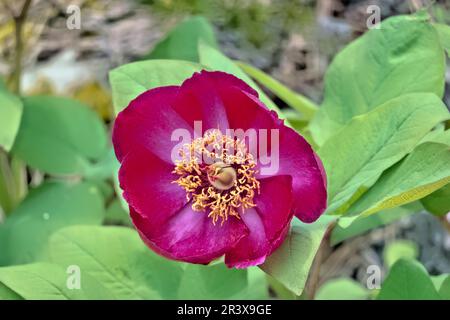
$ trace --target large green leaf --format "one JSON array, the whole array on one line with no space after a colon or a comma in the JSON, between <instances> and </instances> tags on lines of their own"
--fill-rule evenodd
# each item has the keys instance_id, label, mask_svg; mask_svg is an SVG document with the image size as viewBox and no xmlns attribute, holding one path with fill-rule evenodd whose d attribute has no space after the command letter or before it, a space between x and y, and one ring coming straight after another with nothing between
<instances>
[{"instance_id":1,"label":"large green leaf","mask_svg":"<svg viewBox=\"0 0 450 320\"><path fill-rule=\"evenodd\" d=\"M22 297L11 289L9 288L5 285L0 282L0 301L3 300L23 300L23 297Z\"/></svg>"},{"instance_id":2,"label":"large green leaf","mask_svg":"<svg viewBox=\"0 0 450 320\"><path fill-rule=\"evenodd\" d=\"M436 23L432 25L435 27L435 28L438 34L442 45L446 50L449 57L450 57L450 26L449 26L445 24Z\"/></svg>"},{"instance_id":3,"label":"large green leaf","mask_svg":"<svg viewBox=\"0 0 450 320\"><path fill-rule=\"evenodd\" d=\"M352 205L348 211L348 215L352 215L361 214L366 216L378 211L395 207L420 199L426 196L444 186L450 182L450 146L445 144L431 142L427 142L420 145L409 155L402 161L385 172L371 189L360 198L357 202Z\"/></svg>"},{"instance_id":4,"label":"large green leaf","mask_svg":"<svg viewBox=\"0 0 450 320\"><path fill-rule=\"evenodd\" d=\"M30 166L48 173L57 175L76 174L85 174L93 164L108 151L108 140L105 128L98 115L87 106L75 100L60 97L42 96L33 96L24 99L24 111L21 125L12 152L21 158Z\"/></svg>"},{"instance_id":5,"label":"large green leaf","mask_svg":"<svg viewBox=\"0 0 450 320\"><path fill-rule=\"evenodd\" d=\"M216 299L239 298L233 296L237 293L244 292L246 289L248 284L247 279L247 274L246 270L236 270L233 272L228 272L229 270L224 264L220 263L212 266L188 265L185 268L185 272L181 282L178 294L178 298L183 299L201 299L207 297L207 299Z\"/></svg>"},{"instance_id":6,"label":"large green leaf","mask_svg":"<svg viewBox=\"0 0 450 320\"><path fill-rule=\"evenodd\" d=\"M198 51L198 43L200 39L212 47L217 47L217 43L212 25L203 17L199 16L194 16L183 21L177 25L174 29L170 31L164 39L157 44L150 54L145 57L151 59L169 59L186 60L194 62L198 62L199 58Z\"/></svg>"},{"instance_id":7,"label":"large green leaf","mask_svg":"<svg viewBox=\"0 0 450 320\"><path fill-rule=\"evenodd\" d=\"M246 269L248 274L247 278L248 284L246 288L243 292L239 292L236 296L236 294L232 295L234 299L241 299L260 300L264 300L269 298L269 294L267 276L260 268L256 267L251 267Z\"/></svg>"},{"instance_id":8,"label":"large green leaf","mask_svg":"<svg viewBox=\"0 0 450 320\"><path fill-rule=\"evenodd\" d=\"M258 92L260 100L269 108L276 111L279 111L279 109L273 102L244 71L242 71L240 67L230 59L218 50L206 44L201 41L199 44L200 63L205 66L211 69L225 72L233 75L239 78L245 82ZM281 117L283 116L280 112L279 115Z\"/></svg>"},{"instance_id":9,"label":"large green leaf","mask_svg":"<svg viewBox=\"0 0 450 320\"><path fill-rule=\"evenodd\" d=\"M188 78L195 72L205 69L198 64L186 61L170 60L148 60L146 61L134 62L121 66L109 72L109 78L112 90L114 110L116 114L122 110L134 99L139 95L147 90L160 86L179 85Z\"/></svg>"},{"instance_id":10,"label":"large green leaf","mask_svg":"<svg viewBox=\"0 0 450 320\"><path fill-rule=\"evenodd\" d=\"M450 300L450 277L448 274L445 279L439 289L439 295L440 295L442 299L449 300Z\"/></svg>"},{"instance_id":11,"label":"large green leaf","mask_svg":"<svg viewBox=\"0 0 450 320\"><path fill-rule=\"evenodd\" d=\"M264 264L260 266L262 270L269 274L297 295L301 294L304 288L312 264L315 256L320 246L323 237L329 225L334 219L324 214L319 220L312 224L306 224L302 223L297 220L293 221L290 231L282 245L270 256L269 256Z\"/></svg>"},{"instance_id":12,"label":"large green leaf","mask_svg":"<svg viewBox=\"0 0 450 320\"><path fill-rule=\"evenodd\" d=\"M68 300L101 298L106 299L111 298L101 285L93 279L86 275L81 270L80 275L80 288L71 288L67 285L69 274L62 268L56 265L47 263L35 263L33 264L5 267L0 268L0 299L18 299L23 298L29 300ZM2 285L4 289L1 289Z\"/></svg>"},{"instance_id":13,"label":"large green leaf","mask_svg":"<svg viewBox=\"0 0 450 320\"><path fill-rule=\"evenodd\" d=\"M97 187L91 183L67 184L59 182L46 182L38 188L31 190L24 201L15 209L5 223L0 226L0 265L25 263L34 261L41 253L50 234L63 227L80 224L99 224L103 221L104 213L103 199Z\"/></svg>"},{"instance_id":14,"label":"large green leaf","mask_svg":"<svg viewBox=\"0 0 450 320\"><path fill-rule=\"evenodd\" d=\"M369 291L360 284L352 279L344 278L339 278L337 279L333 279L328 281L321 286L317 292L315 299L318 300L366 300L369 296Z\"/></svg>"},{"instance_id":15,"label":"large green leaf","mask_svg":"<svg viewBox=\"0 0 450 320\"><path fill-rule=\"evenodd\" d=\"M23 109L23 105L21 100L16 96L10 93L4 89L0 87L0 146L7 151L9 151L13 145L15 139L20 125Z\"/></svg>"},{"instance_id":16,"label":"large green leaf","mask_svg":"<svg viewBox=\"0 0 450 320\"><path fill-rule=\"evenodd\" d=\"M427 211L435 215L439 216L443 216L450 212L450 184L447 185L437 190L425 197L421 199L422 204Z\"/></svg>"},{"instance_id":17,"label":"large green leaf","mask_svg":"<svg viewBox=\"0 0 450 320\"><path fill-rule=\"evenodd\" d=\"M422 142L432 142L441 143L445 144L450 145L450 129L444 131L440 131L439 129L436 129L434 130L428 134ZM432 134L434 131L438 131L436 133ZM442 127L440 126L438 126L438 128Z\"/></svg>"},{"instance_id":18,"label":"large green leaf","mask_svg":"<svg viewBox=\"0 0 450 320\"><path fill-rule=\"evenodd\" d=\"M144 299L175 298L175 289L180 282L182 271L181 265L170 261L151 253L143 244L135 231L122 227L100 227L78 226L64 229L54 234L51 238L48 249L48 260L64 267L71 265L77 265L83 271L99 281L115 299Z\"/></svg>"},{"instance_id":19,"label":"large green leaf","mask_svg":"<svg viewBox=\"0 0 450 320\"><path fill-rule=\"evenodd\" d=\"M440 99L433 94L424 93L408 94L391 100L368 113L356 117L340 131L323 145L318 152L323 162L329 181L328 185L329 205L328 212L333 213L348 202L356 192L360 193L371 186L383 171L390 167L409 153L422 138L435 126L440 122L448 119L450 114ZM346 210L345 206L341 210Z\"/></svg>"},{"instance_id":20,"label":"large green leaf","mask_svg":"<svg viewBox=\"0 0 450 320\"><path fill-rule=\"evenodd\" d=\"M393 98L407 93L422 92L431 92L442 98L444 90L445 54L436 31L424 16L398 16L382 21L380 29L371 30L348 46L337 55L327 71L325 78L325 96L324 101L311 124L311 131L316 142L321 145L343 126L355 116L365 113Z\"/></svg>"},{"instance_id":21,"label":"large green leaf","mask_svg":"<svg viewBox=\"0 0 450 320\"><path fill-rule=\"evenodd\" d=\"M392 267L387 277L383 283L377 299L382 300L439 300L440 297L425 269L419 262L412 260L399 259Z\"/></svg>"},{"instance_id":22,"label":"large green leaf","mask_svg":"<svg viewBox=\"0 0 450 320\"><path fill-rule=\"evenodd\" d=\"M77 226L63 229L54 234L51 238L46 256L49 261L65 268L70 265L79 266L81 270L102 285L113 299L195 299L264 298L265 286L260 273L253 272L249 273L245 270L228 269L221 263L210 266L189 265L169 260L157 255L147 248L134 230L122 227L109 227Z\"/></svg>"}]
</instances>

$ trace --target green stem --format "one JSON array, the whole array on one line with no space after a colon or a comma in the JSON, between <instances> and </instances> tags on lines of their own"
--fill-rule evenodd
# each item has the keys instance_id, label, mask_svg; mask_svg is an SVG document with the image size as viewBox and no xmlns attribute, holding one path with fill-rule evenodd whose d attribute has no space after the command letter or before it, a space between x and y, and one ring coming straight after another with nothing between
<instances>
[{"instance_id":1,"label":"green stem","mask_svg":"<svg viewBox=\"0 0 450 320\"><path fill-rule=\"evenodd\" d=\"M439 220L446 231L450 234L450 223L447 219L447 215L442 216L438 217Z\"/></svg>"},{"instance_id":2,"label":"green stem","mask_svg":"<svg viewBox=\"0 0 450 320\"><path fill-rule=\"evenodd\" d=\"M0 149L0 205L5 215L13 210L24 197L27 191L27 176L26 165L19 159L13 156L10 162L8 158L8 154L4 151ZM11 78L12 91L19 97L21 93L21 79L23 68L22 63L24 50L23 31L32 0L24 0L20 13L17 16L9 5L5 2L2 3L5 9L10 12L14 21L15 39L14 69Z\"/></svg>"},{"instance_id":3,"label":"green stem","mask_svg":"<svg viewBox=\"0 0 450 320\"><path fill-rule=\"evenodd\" d=\"M25 0L19 15L13 16L15 29L15 48L14 65L14 69L12 77L12 89L15 94L20 95L21 91L22 62L23 58L24 47L23 36L23 29L32 0Z\"/></svg>"},{"instance_id":4,"label":"green stem","mask_svg":"<svg viewBox=\"0 0 450 320\"><path fill-rule=\"evenodd\" d=\"M27 177L27 173L26 164L19 158L15 156L12 156L11 163L11 169L13 182L14 192L14 208L22 201L26 194L28 190Z\"/></svg>"},{"instance_id":5,"label":"green stem","mask_svg":"<svg viewBox=\"0 0 450 320\"><path fill-rule=\"evenodd\" d=\"M10 212L13 206L13 202L11 194L11 170L6 152L0 148L0 206L4 214Z\"/></svg>"},{"instance_id":6,"label":"green stem","mask_svg":"<svg viewBox=\"0 0 450 320\"><path fill-rule=\"evenodd\" d=\"M258 69L248 64L238 61L234 62L246 73L264 86L271 91L286 103L294 109L301 113L305 120L311 120L318 108L316 104L304 96L295 92L280 82L269 75Z\"/></svg>"}]
</instances>

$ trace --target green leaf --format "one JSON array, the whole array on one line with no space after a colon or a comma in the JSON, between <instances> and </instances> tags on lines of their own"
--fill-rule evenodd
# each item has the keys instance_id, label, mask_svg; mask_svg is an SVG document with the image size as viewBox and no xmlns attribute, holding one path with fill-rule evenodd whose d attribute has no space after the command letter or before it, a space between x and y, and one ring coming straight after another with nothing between
<instances>
[{"instance_id":1,"label":"green leaf","mask_svg":"<svg viewBox=\"0 0 450 320\"><path fill-rule=\"evenodd\" d=\"M434 23L436 24L433 24L437 32L442 45L445 49L447 52L447 54L450 58L450 26L444 24L438 23Z\"/></svg>"},{"instance_id":2,"label":"green leaf","mask_svg":"<svg viewBox=\"0 0 450 320\"><path fill-rule=\"evenodd\" d=\"M178 299L230 299L232 298L237 299L239 298L236 293L244 292L247 287L247 270L230 270L222 263L211 266L191 265L187 265L179 288L178 295Z\"/></svg>"},{"instance_id":3,"label":"green leaf","mask_svg":"<svg viewBox=\"0 0 450 320\"><path fill-rule=\"evenodd\" d=\"M238 296L234 295L233 298L236 299L264 300L269 299L269 290L268 285L267 276L260 268L256 267L247 268L247 280L248 284L246 288L243 292L238 293Z\"/></svg>"},{"instance_id":4,"label":"green leaf","mask_svg":"<svg viewBox=\"0 0 450 320\"><path fill-rule=\"evenodd\" d=\"M384 258L384 263L387 268L391 268L398 260L402 259L416 259L418 256L418 247L414 242L406 240L396 240L396 241L389 243L385 246L383 254Z\"/></svg>"},{"instance_id":5,"label":"green leaf","mask_svg":"<svg viewBox=\"0 0 450 320\"><path fill-rule=\"evenodd\" d=\"M32 300L42 299L45 300L65 300L70 299L71 291L70 293L66 286L66 276L63 270L56 266L50 264L36 263L38 264L33 264L0 268L0 282L1 284L25 299ZM74 290L74 294L79 291Z\"/></svg>"},{"instance_id":6,"label":"green leaf","mask_svg":"<svg viewBox=\"0 0 450 320\"><path fill-rule=\"evenodd\" d=\"M40 256L48 238L55 231L63 227L80 224L100 224L104 216L103 198L96 186L90 183L82 183L71 185L58 182L47 182L37 188L30 191L26 198L12 213L3 225L0 225L0 265L28 263L33 261Z\"/></svg>"},{"instance_id":7,"label":"green leaf","mask_svg":"<svg viewBox=\"0 0 450 320\"><path fill-rule=\"evenodd\" d=\"M22 297L12 290L0 282L0 301L3 300L23 300L23 297Z\"/></svg>"},{"instance_id":8,"label":"green leaf","mask_svg":"<svg viewBox=\"0 0 450 320\"><path fill-rule=\"evenodd\" d=\"M362 234L368 231L388 224L401 218L415 213L416 211L409 209L411 208L403 207L399 207L381 211L369 216L365 217L359 216L348 226L344 226L342 222L342 218L339 219L337 225L333 229L331 235L331 245L335 245L345 240Z\"/></svg>"},{"instance_id":9,"label":"green leaf","mask_svg":"<svg viewBox=\"0 0 450 320\"><path fill-rule=\"evenodd\" d=\"M48 173L58 175L83 174L100 158L107 152L108 140L104 125L95 112L85 105L75 100L60 97L42 96L33 96L24 99L24 111L21 125L12 152L21 158L32 167Z\"/></svg>"},{"instance_id":10,"label":"green leaf","mask_svg":"<svg viewBox=\"0 0 450 320\"><path fill-rule=\"evenodd\" d=\"M176 297L176 289L179 285L183 271L182 264L165 259L155 254L146 247L134 230L122 227L75 226L63 229L56 233L51 237L48 249L48 257L49 261L65 267L69 265L78 265L81 270L97 280L116 299L157 299L161 298L172 299Z\"/></svg>"},{"instance_id":11,"label":"green leaf","mask_svg":"<svg viewBox=\"0 0 450 320\"><path fill-rule=\"evenodd\" d=\"M180 85L183 81L192 76L193 73L204 69L201 65L187 61L167 60L150 60L146 61L135 62L123 65L109 72L109 78L112 89L113 103L115 113L117 114L122 110L134 99L143 92L156 87L174 85Z\"/></svg>"},{"instance_id":12,"label":"green leaf","mask_svg":"<svg viewBox=\"0 0 450 320\"><path fill-rule=\"evenodd\" d=\"M445 123L440 123L431 131L426 135L424 137L420 142L419 144L425 142L437 142L434 140L439 139L440 139L443 134L445 131Z\"/></svg>"},{"instance_id":13,"label":"green leaf","mask_svg":"<svg viewBox=\"0 0 450 320\"><path fill-rule=\"evenodd\" d=\"M440 297L425 269L419 262L412 260L399 259L392 267L389 274L384 282L377 298L380 300L439 300Z\"/></svg>"},{"instance_id":14,"label":"green leaf","mask_svg":"<svg viewBox=\"0 0 450 320\"><path fill-rule=\"evenodd\" d=\"M264 264L260 266L262 270L272 276L286 287L297 295L301 294L303 290L313 261L317 251L319 248L323 237L329 225L334 218L324 215L319 220L312 224L304 224L294 219L290 231L282 245L270 256L269 256Z\"/></svg>"},{"instance_id":15,"label":"green leaf","mask_svg":"<svg viewBox=\"0 0 450 320\"><path fill-rule=\"evenodd\" d=\"M317 105L313 102L307 98L293 91L289 88L274 78L260 70L246 63L237 61L236 64L245 72L276 95L287 104L291 107L299 112L303 115L305 120L310 120L318 109Z\"/></svg>"},{"instance_id":16,"label":"green leaf","mask_svg":"<svg viewBox=\"0 0 450 320\"><path fill-rule=\"evenodd\" d=\"M70 274L66 273L64 269L58 266L47 263L36 263L30 264L0 268L0 299L2 296L2 286L8 289L16 295L14 296L6 296L6 299L17 299L23 298L29 300L67 300L88 299L100 296L106 299L110 298L101 286L95 280L86 275L81 271L80 278L80 288L69 289L68 284L68 278Z\"/></svg>"},{"instance_id":17,"label":"green leaf","mask_svg":"<svg viewBox=\"0 0 450 320\"><path fill-rule=\"evenodd\" d=\"M444 131L438 132L433 135L429 134L427 140L423 142L433 142L445 144L450 145L450 129Z\"/></svg>"},{"instance_id":18,"label":"green leaf","mask_svg":"<svg viewBox=\"0 0 450 320\"><path fill-rule=\"evenodd\" d=\"M222 263L208 266L185 264L166 259L154 253L144 245L142 241L134 230L122 227L75 226L60 230L51 237L47 252L47 260L64 268L70 265L78 265L81 271L90 277L89 283L95 279L105 290L114 299L199 299L264 298L267 291L264 279L259 272L243 270L228 269ZM93 299L105 298L101 294Z\"/></svg>"},{"instance_id":19,"label":"green leaf","mask_svg":"<svg viewBox=\"0 0 450 320\"><path fill-rule=\"evenodd\" d=\"M450 300L450 277L448 274L447 276L441 285L439 290L439 294L443 300Z\"/></svg>"},{"instance_id":20,"label":"green leaf","mask_svg":"<svg viewBox=\"0 0 450 320\"><path fill-rule=\"evenodd\" d=\"M294 129L303 135L303 134L308 123L308 121L298 112L292 109L284 109L282 112L285 118L291 125Z\"/></svg>"},{"instance_id":21,"label":"green leaf","mask_svg":"<svg viewBox=\"0 0 450 320\"><path fill-rule=\"evenodd\" d=\"M436 190L444 186L450 182L450 146L445 144L431 142L427 142L420 145L409 155L404 160L392 167L383 174L373 187L358 200L348 211L348 215L355 215L360 214L366 216L378 211L391 208L421 199Z\"/></svg>"},{"instance_id":22,"label":"green leaf","mask_svg":"<svg viewBox=\"0 0 450 320\"><path fill-rule=\"evenodd\" d=\"M328 185L329 205L327 212L332 213L338 210L345 211L348 201L352 202L373 184L382 172L407 155L423 137L435 126L440 122L448 119L450 114L440 99L433 94L419 93L417 94L408 94L391 100L370 112L355 118L320 148L318 152L323 162L329 181Z\"/></svg>"},{"instance_id":23,"label":"green leaf","mask_svg":"<svg viewBox=\"0 0 450 320\"><path fill-rule=\"evenodd\" d=\"M198 47L198 42L201 40L213 47L218 47L215 37L213 27L204 17L199 16L195 16L185 20L177 25L174 29L170 31L164 39L157 44L150 54L145 57L151 59L167 59L186 60L194 62L199 62Z\"/></svg>"},{"instance_id":24,"label":"green leaf","mask_svg":"<svg viewBox=\"0 0 450 320\"><path fill-rule=\"evenodd\" d=\"M16 96L10 93L4 89L0 87L0 147L9 152L13 144L19 129L20 124L23 111L23 105L21 100Z\"/></svg>"},{"instance_id":25,"label":"green leaf","mask_svg":"<svg viewBox=\"0 0 450 320\"><path fill-rule=\"evenodd\" d=\"M328 281L321 286L318 291L315 298L317 300L364 300L368 299L369 295L369 291L360 284L352 279L344 278L340 278L334 279Z\"/></svg>"},{"instance_id":26,"label":"green leaf","mask_svg":"<svg viewBox=\"0 0 450 320\"><path fill-rule=\"evenodd\" d=\"M439 291L443 283L448 276L447 274L440 274L442 275L432 276L430 277L437 291Z\"/></svg>"},{"instance_id":27,"label":"green leaf","mask_svg":"<svg viewBox=\"0 0 450 320\"><path fill-rule=\"evenodd\" d=\"M431 213L438 216L444 216L450 212L450 184L448 184L443 187L437 190L425 197L420 200L426 210Z\"/></svg>"},{"instance_id":28,"label":"green leaf","mask_svg":"<svg viewBox=\"0 0 450 320\"><path fill-rule=\"evenodd\" d=\"M111 146L98 160L95 164L90 165L85 171L84 176L89 179L99 181L101 181L112 178L113 175L116 171L116 165L117 159L114 152L114 150Z\"/></svg>"},{"instance_id":29,"label":"green leaf","mask_svg":"<svg viewBox=\"0 0 450 320\"><path fill-rule=\"evenodd\" d=\"M125 211L120 200L116 198L108 207L106 211L105 220L107 224L116 224L127 226L132 226L132 224L128 211L128 207Z\"/></svg>"},{"instance_id":30,"label":"green leaf","mask_svg":"<svg viewBox=\"0 0 450 320\"><path fill-rule=\"evenodd\" d=\"M283 116L279 109L267 95L257 86L255 82L230 59L223 54L218 50L200 41L199 46L200 63L204 65L212 70L216 70L228 73L233 75L237 77L245 82L254 89L258 92L260 100L270 109L274 110L278 112L280 117Z\"/></svg>"},{"instance_id":31,"label":"green leaf","mask_svg":"<svg viewBox=\"0 0 450 320\"><path fill-rule=\"evenodd\" d=\"M373 29L349 45L337 55L327 71L325 78L325 97L322 105L311 123L311 131L316 142L321 145L355 116L363 114L392 99L404 94L418 92L430 92L442 97L444 90L445 54L435 29L424 16L397 16L382 21L380 29Z\"/></svg>"}]
</instances>

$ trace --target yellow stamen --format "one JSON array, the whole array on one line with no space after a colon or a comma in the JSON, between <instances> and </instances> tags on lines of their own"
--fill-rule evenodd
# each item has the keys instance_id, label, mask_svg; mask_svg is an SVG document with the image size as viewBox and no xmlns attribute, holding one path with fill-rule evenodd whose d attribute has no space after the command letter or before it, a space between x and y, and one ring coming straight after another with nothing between
<instances>
[{"instance_id":1,"label":"yellow stamen","mask_svg":"<svg viewBox=\"0 0 450 320\"><path fill-rule=\"evenodd\" d=\"M221 225L231 216L239 218L239 213L256 206L253 201L255 190L259 193L260 183L255 177L257 172L255 168L256 164L251 154L246 151L245 143L222 134L218 129L206 133L203 137L195 139L191 144L187 144L180 151L181 160L177 162L173 172L181 176L173 182L185 189L188 201L192 200L192 207L194 211L207 212L214 225L221 218ZM209 165L203 162L211 163Z\"/></svg>"}]
</instances>

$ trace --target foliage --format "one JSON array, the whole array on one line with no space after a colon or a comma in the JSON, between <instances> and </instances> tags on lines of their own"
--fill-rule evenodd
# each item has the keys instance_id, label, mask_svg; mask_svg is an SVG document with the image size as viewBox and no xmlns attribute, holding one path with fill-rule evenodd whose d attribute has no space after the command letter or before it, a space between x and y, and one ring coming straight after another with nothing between
<instances>
[{"instance_id":1,"label":"foliage","mask_svg":"<svg viewBox=\"0 0 450 320\"><path fill-rule=\"evenodd\" d=\"M145 59L120 66L109 73L114 111L117 116L140 93L155 87L180 84L194 73L203 69L226 71L242 79L256 90L265 104L310 141L322 160L328 177L328 210L315 224L305 224L294 219L284 244L259 267L243 270L227 269L221 261L208 266L190 265L165 259L149 250L132 227L117 179L117 165L109 140L109 129L95 112L80 101L56 96L19 96L8 91L5 85L0 84L0 147L6 161L0 163L0 204L7 217L0 227L0 299L265 299L269 297L268 284L283 297L296 298L304 293L315 257L322 244L328 244L328 233L333 245L424 209L443 217L449 210L450 154L450 136L443 123L450 119L450 113L442 100L445 80L445 51L448 47L449 27L442 24L432 25L426 15L391 17L343 49L334 59L325 76L325 99L319 108L309 99L294 92L269 75L245 63L234 61L221 52L212 27L204 18L198 16L184 21L167 34ZM447 274L437 279L430 276L417 260L418 248L412 243L394 242L385 251L385 268L389 271L379 292L370 290L351 279L332 279L318 289L317 299L450 299L450 279ZM28 168L31 190L16 208L5 207L12 187L11 170L2 168L13 158L21 159ZM82 275L80 290L67 289L73 266L80 268ZM274 101L275 96L284 101L289 108L281 109Z\"/></svg>"}]
</instances>

